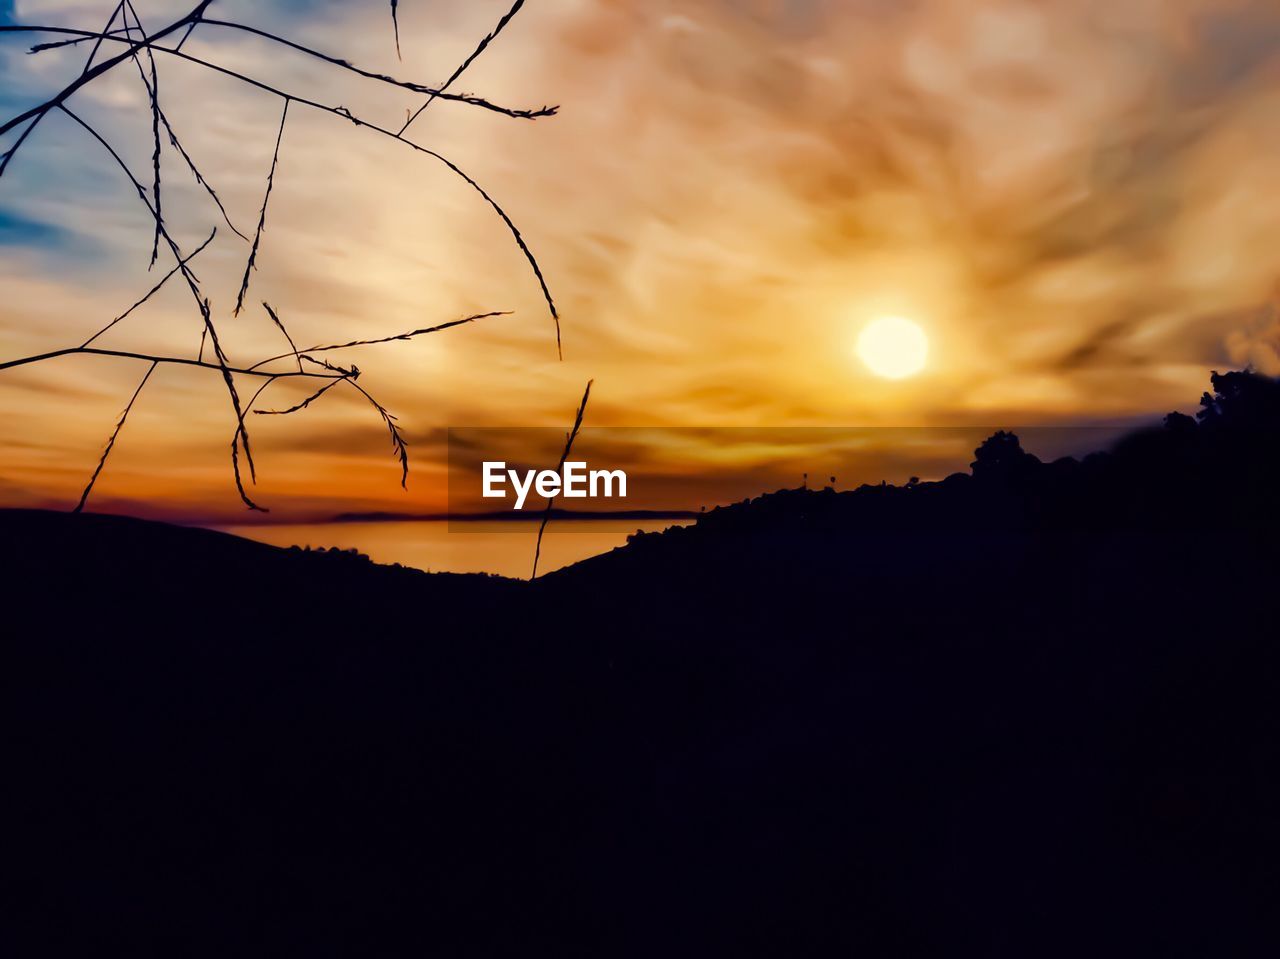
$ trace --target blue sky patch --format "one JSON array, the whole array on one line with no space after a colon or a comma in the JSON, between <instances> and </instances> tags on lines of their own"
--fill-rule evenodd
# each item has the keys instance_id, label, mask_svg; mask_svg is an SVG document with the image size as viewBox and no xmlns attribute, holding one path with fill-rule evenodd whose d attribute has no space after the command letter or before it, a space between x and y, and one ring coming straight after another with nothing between
<instances>
[{"instance_id":1,"label":"blue sky patch","mask_svg":"<svg viewBox=\"0 0 1280 959\"><path fill-rule=\"evenodd\" d=\"M93 272L110 270L110 261L103 258L104 246L99 238L56 225L27 218L13 212L0 208L0 255L5 255L3 251L19 249L36 254L43 269L70 269Z\"/></svg>"},{"instance_id":2,"label":"blue sky patch","mask_svg":"<svg viewBox=\"0 0 1280 959\"><path fill-rule=\"evenodd\" d=\"M48 248L62 248L70 238L61 228L21 217L0 208L0 246L24 246Z\"/></svg>"}]
</instances>

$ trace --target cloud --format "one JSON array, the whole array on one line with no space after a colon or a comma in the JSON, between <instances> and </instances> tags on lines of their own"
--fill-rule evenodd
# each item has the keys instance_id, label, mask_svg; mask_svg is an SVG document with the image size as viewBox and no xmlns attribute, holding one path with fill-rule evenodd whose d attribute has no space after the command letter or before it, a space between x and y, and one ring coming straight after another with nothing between
<instances>
[{"instance_id":1,"label":"cloud","mask_svg":"<svg viewBox=\"0 0 1280 959\"><path fill-rule=\"evenodd\" d=\"M1238 367L1251 367L1270 376L1280 376L1280 307L1275 299L1264 308L1257 311L1243 323L1239 324L1227 337L1227 349L1232 364Z\"/></svg>"}]
</instances>

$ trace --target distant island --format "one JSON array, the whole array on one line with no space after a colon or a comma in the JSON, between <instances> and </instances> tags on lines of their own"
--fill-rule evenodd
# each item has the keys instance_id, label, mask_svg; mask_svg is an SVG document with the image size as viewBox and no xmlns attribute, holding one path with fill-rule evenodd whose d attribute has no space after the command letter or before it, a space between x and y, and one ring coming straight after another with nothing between
<instances>
[{"instance_id":1,"label":"distant island","mask_svg":"<svg viewBox=\"0 0 1280 959\"><path fill-rule=\"evenodd\" d=\"M649 521L696 519L700 514L690 510L573 510L554 507L549 511L542 509L514 510L462 513L406 513L390 511L346 512L331 517L327 522L338 523L381 522L541 522L545 516L556 522L620 520Z\"/></svg>"}]
</instances>

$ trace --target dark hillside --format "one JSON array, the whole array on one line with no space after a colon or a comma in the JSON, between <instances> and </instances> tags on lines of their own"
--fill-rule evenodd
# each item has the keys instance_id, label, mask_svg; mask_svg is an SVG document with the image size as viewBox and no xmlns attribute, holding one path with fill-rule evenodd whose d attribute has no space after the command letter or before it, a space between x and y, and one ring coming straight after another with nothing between
<instances>
[{"instance_id":1,"label":"dark hillside","mask_svg":"<svg viewBox=\"0 0 1280 959\"><path fill-rule=\"evenodd\" d=\"M635 538L628 547L527 584L493 578L430 576L337 554L276 550L222 535L106 517L0 512L6 554L4 663L7 904L57 954L521 955L1274 956L1280 946L1280 658L1276 638L1280 386L1260 376L1218 375L1197 419L1179 416L1082 461L1037 462L1004 433L982 445L971 472L933 483L852 491L781 491L701 517L695 526Z\"/></svg>"}]
</instances>

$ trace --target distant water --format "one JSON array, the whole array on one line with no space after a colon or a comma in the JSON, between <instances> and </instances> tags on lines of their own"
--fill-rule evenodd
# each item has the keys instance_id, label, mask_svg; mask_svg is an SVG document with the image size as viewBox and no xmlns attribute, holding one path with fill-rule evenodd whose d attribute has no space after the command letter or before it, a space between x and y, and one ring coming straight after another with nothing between
<instances>
[{"instance_id":1,"label":"distant water","mask_svg":"<svg viewBox=\"0 0 1280 959\"><path fill-rule=\"evenodd\" d=\"M390 521L301 525L236 525L219 527L226 532L273 545L353 548L370 556L376 563L396 563L433 572L492 573L526 579L531 571L538 526L537 522L482 522L449 524L443 521ZM539 573L548 572L624 545L627 536L639 530L656 531L687 521L577 520L549 523L543 542Z\"/></svg>"}]
</instances>

